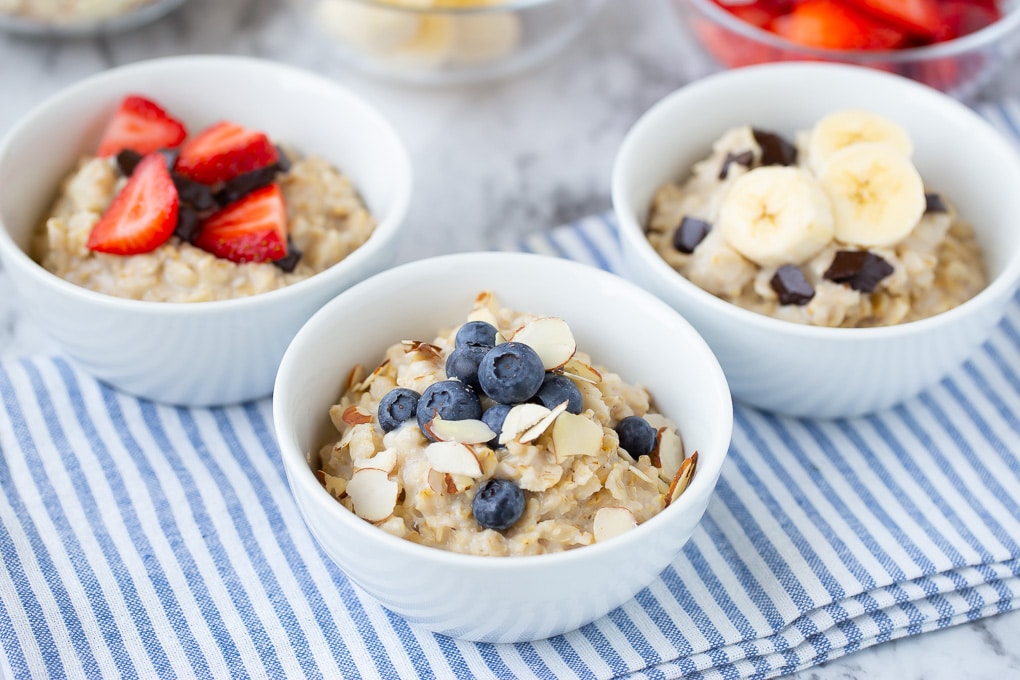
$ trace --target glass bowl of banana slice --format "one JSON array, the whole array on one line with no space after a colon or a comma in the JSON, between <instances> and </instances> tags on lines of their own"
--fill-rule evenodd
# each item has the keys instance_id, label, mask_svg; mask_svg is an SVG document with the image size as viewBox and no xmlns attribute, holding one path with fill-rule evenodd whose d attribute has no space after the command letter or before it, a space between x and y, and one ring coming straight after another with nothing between
<instances>
[{"instance_id":1,"label":"glass bowl of banana slice","mask_svg":"<svg viewBox=\"0 0 1020 680\"><path fill-rule=\"evenodd\" d=\"M887 408L922 391L961 363L990 334L1020 284L1020 162L1007 140L974 112L948 96L907 79L858 66L802 62L745 67L717 74L680 89L654 106L629 131L615 161L611 188L628 275L680 311L704 336L718 356L736 399L763 409L797 416L848 417Z\"/></svg>"},{"instance_id":2,"label":"glass bowl of banana slice","mask_svg":"<svg viewBox=\"0 0 1020 680\"><path fill-rule=\"evenodd\" d=\"M487 80L511 75L543 62L562 49L579 34L606 0L292 0L314 26L334 41L337 52L344 61L372 74L393 80L429 85L459 84Z\"/></svg>"}]
</instances>

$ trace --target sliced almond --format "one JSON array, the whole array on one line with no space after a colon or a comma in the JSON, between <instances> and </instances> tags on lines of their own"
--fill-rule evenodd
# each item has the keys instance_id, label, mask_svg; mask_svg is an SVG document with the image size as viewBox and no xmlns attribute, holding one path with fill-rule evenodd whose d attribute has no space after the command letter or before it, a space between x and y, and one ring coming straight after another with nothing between
<instances>
[{"instance_id":1,"label":"sliced almond","mask_svg":"<svg viewBox=\"0 0 1020 680\"><path fill-rule=\"evenodd\" d=\"M446 479L449 475L430 468L427 474L427 482L429 487L434 491L438 493L444 493L447 489L447 484Z\"/></svg>"},{"instance_id":2,"label":"sliced almond","mask_svg":"<svg viewBox=\"0 0 1020 680\"><path fill-rule=\"evenodd\" d=\"M417 353L422 360L433 360L437 361L442 359L442 349L435 345L423 341L413 340L405 340L401 342L405 348L405 354Z\"/></svg>"},{"instance_id":3,"label":"sliced almond","mask_svg":"<svg viewBox=\"0 0 1020 680\"><path fill-rule=\"evenodd\" d=\"M353 390L360 392L365 392L372 383L389 365L389 359L385 359L363 380L354 386Z\"/></svg>"},{"instance_id":4,"label":"sliced almond","mask_svg":"<svg viewBox=\"0 0 1020 680\"><path fill-rule=\"evenodd\" d=\"M667 481L672 480L684 461L683 441L672 428L659 428L657 439L657 447L658 461L656 465L660 470L660 475Z\"/></svg>"},{"instance_id":5,"label":"sliced almond","mask_svg":"<svg viewBox=\"0 0 1020 680\"><path fill-rule=\"evenodd\" d=\"M476 297L473 310L468 314L467 321L484 321L498 328L498 322L499 304L494 295L491 291L483 291Z\"/></svg>"},{"instance_id":6,"label":"sliced almond","mask_svg":"<svg viewBox=\"0 0 1020 680\"><path fill-rule=\"evenodd\" d=\"M582 415L565 412L556 418L552 431L553 450L558 463L562 463L568 457L581 455L588 456L596 456L601 450L604 432L600 424Z\"/></svg>"},{"instance_id":7,"label":"sliced almond","mask_svg":"<svg viewBox=\"0 0 1020 680\"><path fill-rule=\"evenodd\" d=\"M513 406L508 412L503 423L499 440L499 444L505 444L515 439L521 434L543 420L551 411L542 405L529 403Z\"/></svg>"},{"instance_id":8,"label":"sliced almond","mask_svg":"<svg viewBox=\"0 0 1020 680\"><path fill-rule=\"evenodd\" d=\"M464 475L445 473L446 490L448 494L452 494L461 493L475 485L476 481L474 477Z\"/></svg>"},{"instance_id":9,"label":"sliced almond","mask_svg":"<svg viewBox=\"0 0 1020 680\"><path fill-rule=\"evenodd\" d=\"M385 519L391 515L396 505L399 488L397 483L389 479L386 472L372 468L366 468L355 472L346 487L346 491L354 506L355 513L360 517L368 521L377 522Z\"/></svg>"},{"instance_id":10,"label":"sliced almond","mask_svg":"<svg viewBox=\"0 0 1020 680\"><path fill-rule=\"evenodd\" d=\"M573 357L557 370L564 375L593 384L599 384L602 380L602 376L596 369L574 357Z\"/></svg>"},{"instance_id":11,"label":"sliced almond","mask_svg":"<svg viewBox=\"0 0 1020 680\"><path fill-rule=\"evenodd\" d=\"M326 490L333 496L338 499L343 498L346 492L346 488L348 484L347 478L330 475L319 469L316 474Z\"/></svg>"},{"instance_id":12,"label":"sliced almond","mask_svg":"<svg viewBox=\"0 0 1020 680\"><path fill-rule=\"evenodd\" d=\"M347 408L342 415L342 420L349 425L353 425L369 423L371 422L372 418L371 414L366 412L360 407L355 405Z\"/></svg>"},{"instance_id":13,"label":"sliced almond","mask_svg":"<svg viewBox=\"0 0 1020 680\"><path fill-rule=\"evenodd\" d=\"M474 478L481 477L482 471L479 461L472 448L465 444L452 441L448 442L435 442L426 447L425 454L432 468L437 471L457 475L463 475Z\"/></svg>"},{"instance_id":14,"label":"sliced almond","mask_svg":"<svg viewBox=\"0 0 1020 680\"><path fill-rule=\"evenodd\" d=\"M614 506L600 508L596 513L593 520L593 531L596 542L606 541L630 530L638 525L634 515L628 508Z\"/></svg>"},{"instance_id":15,"label":"sliced almond","mask_svg":"<svg viewBox=\"0 0 1020 680\"><path fill-rule=\"evenodd\" d=\"M356 364L349 373L345 384L345 393L354 388L357 384L363 380L366 374L366 368L361 364Z\"/></svg>"},{"instance_id":16,"label":"sliced almond","mask_svg":"<svg viewBox=\"0 0 1020 680\"><path fill-rule=\"evenodd\" d=\"M353 467L356 469L377 469L388 473L392 472L396 465L396 452L392 449L385 449L369 458L354 462Z\"/></svg>"},{"instance_id":17,"label":"sliced almond","mask_svg":"<svg viewBox=\"0 0 1020 680\"><path fill-rule=\"evenodd\" d=\"M676 500L686 489L689 485L694 475L698 456L698 452L694 451L689 458L684 460L672 481L667 496L666 506Z\"/></svg>"},{"instance_id":18,"label":"sliced almond","mask_svg":"<svg viewBox=\"0 0 1020 680\"><path fill-rule=\"evenodd\" d=\"M514 333L509 340L526 344L536 351L542 360L544 368L548 370L559 368L569 361L576 351L576 342L570 329L566 322L562 319L554 317L540 317L528 322Z\"/></svg>"},{"instance_id":19,"label":"sliced almond","mask_svg":"<svg viewBox=\"0 0 1020 680\"><path fill-rule=\"evenodd\" d=\"M657 479L653 479L643 472L640 468L633 466L629 466L628 469L632 474L647 483L658 487Z\"/></svg>"},{"instance_id":20,"label":"sliced almond","mask_svg":"<svg viewBox=\"0 0 1020 680\"><path fill-rule=\"evenodd\" d=\"M565 411L569 402L565 401L555 407L544 417L540 421L521 433L518 439L523 444L529 443L535 440L545 432L557 419Z\"/></svg>"},{"instance_id":21,"label":"sliced almond","mask_svg":"<svg viewBox=\"0 0 1020 680\"><path fill-rule=\"evenodd\" d=\"M424 429L437 440L447 442L457 442L471 444L488 442L493 439L496 435L484 421L475 419L455 420L442 419L438 414L424 425Z\"/></svg>"}]
</instances>

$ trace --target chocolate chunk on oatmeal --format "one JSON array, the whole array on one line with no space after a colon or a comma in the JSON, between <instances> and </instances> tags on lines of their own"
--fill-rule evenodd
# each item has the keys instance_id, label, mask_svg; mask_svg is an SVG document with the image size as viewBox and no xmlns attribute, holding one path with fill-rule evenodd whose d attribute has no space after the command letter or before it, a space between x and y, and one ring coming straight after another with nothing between
<instances>
[{"instance_id":1,"label":"chocolate chunk on oatmeal","mask_svg":"<svg viewBox=\"0 0 1020 680\"><path fill-rule=\"evenodd\" d=\"M845 283L855 290L868 293L873 292L879 281L893 273L894 269L888 262L881 257L869 251L855 251L841 250L836 253L830 266L824 274L824 278L837 283Z\"/></svg>"},{"instance_id":2,"label":"chocolate chunk on oatmeal","mask_svg":"<svg viewBox=\"0 0 1020 680\"><path fill-rule=\"evenodd\" d=\"M798 305L807 304L815 295L815 289L806 278L803 272L799 267L792 265L784 265L779 268L770 280L770 285L777 294L780 304L785 305L793 304Z\"/></svg>"},{"instance_id":3,"label":"chocolate chunk on oatmeal","mask_svg":"<svg viewBox=\"0 0 1020 680\"><path fill-rule=\"evenodd\" d=\"M707 235L713 226L705 221L688 216L684 216L674 235L673 244L677 251L688 254L693 253L695 249Z\"/></svg>"},{"instance_id":4,"label":"chocolate chunk on oatmeal","mask_svg":"<svg viewBox=\"0 0 1020 680\"><path fill-rule=\"evenodd\" d=\"M752 133L755 141L761 149L761 165L767 166L772 165L779 165L788 166L797 164L798 152L796 147L781 136L775 133L758 129L752 127Z\"/></svg>"}]
</instances>

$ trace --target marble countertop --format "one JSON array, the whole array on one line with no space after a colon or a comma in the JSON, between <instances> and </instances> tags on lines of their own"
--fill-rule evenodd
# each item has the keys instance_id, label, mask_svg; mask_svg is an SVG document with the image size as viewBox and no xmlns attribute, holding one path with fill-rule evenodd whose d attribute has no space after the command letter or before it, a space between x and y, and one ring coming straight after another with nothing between
<instances>
[{"instance_id":1,"label":"marble countertop","mask_svg":"<svg viewBox=\"0 0 1020 680\"><path fill-rule=\"evenodd\" d=\"M547 65L517 77L490 84L430 89L384 82L362 76L346 68L284 1L264 0L194 0L179 11L153 25L120 36L60 42L0 35L0 135L5 134L21 115L45 97L82 78L111 67L147 58L180 54L221 53L261 56L307 68L336 79L372 102L390 118L407 143L415 165L416 187L400 258L408 260L446 252L482 249L609 208L609 181L612 159L626 130L652 103L698 74L700 67L692 47L683 41L669 0L633 0L611 3L575 44ZM877 646L802 672L792 677L826 680L882 677L925 680L1020 676L1020 610L952 628ZM0 351L13 354L38 351L49 342L20 311L4 274L0 269ZM1020 68L1012 68L985 96L1020 95Z\"/></svg>"}]
</instances>

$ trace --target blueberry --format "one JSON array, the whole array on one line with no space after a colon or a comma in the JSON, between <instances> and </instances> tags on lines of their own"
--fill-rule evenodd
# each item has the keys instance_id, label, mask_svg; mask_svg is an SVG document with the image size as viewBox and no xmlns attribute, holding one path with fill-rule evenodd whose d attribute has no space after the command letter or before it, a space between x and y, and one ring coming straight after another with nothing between
<instances>
[{"instance_id":1,"label":"blueberry","mask_svg":"<svg viewBox=\"0 0 1020 680\"><path fill-rule=\"evenodd\" d=\"M378 409L379 424L385 432L392 431L415 415L420 395L416 391L406 388L393 388L380 401Z\"/></svg>"},{"instance_id":2,"label":"blueberry","mask_svg":"<svg viewBox=\"0 0 1020 680\"><path fill-rule=\"evenodd\" d=\"M656 445L657 432L644 418L637 416L630 416L623 419L616 425L615 429L619 437L619 446L624 449L635 459L643 455L650 454Z\"/></svg>"},{"instance_id":3,"label":"blueberry","mask_svg":"<svg viewBox=\"0 0 1020 680\"><path fill-rule=\"evenodd\" d=\"M456 349L447 357L445 369L448 377L457 379L476 390L479 390L478 375L478 367L487 350L481 347L468 346Z\"/></svg>"},{"instance_id":4,"label":"blueberry","mask_svg":"<svg viewBox=\"0 0 1020 680\"><path fill-rule=\"evenodd\" d=\"M499 436L501 433L503 424L507 414L511 409L510 405L497 403L487 409L482 415L482 421L497 435L487 443L491 448L497 448Z\"/></svg>"},{"instance_id":5,"label":"blueberry","mask_svg":"<svg viewBox=\"0 0 1020 680\"><path fill-rule=\"evenodd\" d=\"M433 383L423 392L417 404L417 419L419 426L428 438L432 439L424 429L425 424L431 421L437 414L444 419L451 420L480 419L482 412L480 402L474 391L464 384L456 380L446 380Z\"/></svg>"},{"instance_id":6,"label":"blueberry","mask_svg":"<svg viewBox=\"0 0 1020 680\"><path fill-rule=\"evenodd\" d=\"M488 323L483 321L471 321L464 324L458 331L455 337L455 348L473 347L490 348L495 347L495 338L497 331L495 327Z\"/></svg>"},{"instance_id":7,"label":"blueberry","mask_svg":"<svg viewBox=\"0 0 1020 680\"><path fill-rule=\"evenodd\" d=\"M472 512L477 523L483 528L501 531L509 528L519 520L525 508L525 499L523 491L512 481L501 479L491 479L482 483L479 487L472 503Z\"/></svg>"},{"instance_id":8,"label":"blueberry","mask_svg":"<svg viewBox=\"0 0 1020 680\"><path fill-rule=\"evenodd\" d=\"M541 358L531 347L522 343L508 342L496 346L485 354L479 366L478 375L480 385L484 393L497 402L508 404L515 404L528 401L537 393L542 384L545 374Z\"/></svg>"},{"instance_id":9,"label":"blueberry","mask_svg":"<svg viewBox=\"0 0 1020 680\"><path fill-rule=\"evenodd\" d=\"M535 398L541 404L547 408L552 409L564 401L568 401L567 411L573 414L581 414L583 398L580 391L576 385L571 379L561 375L547 374Z\"/></svg>"}]
</instances>

